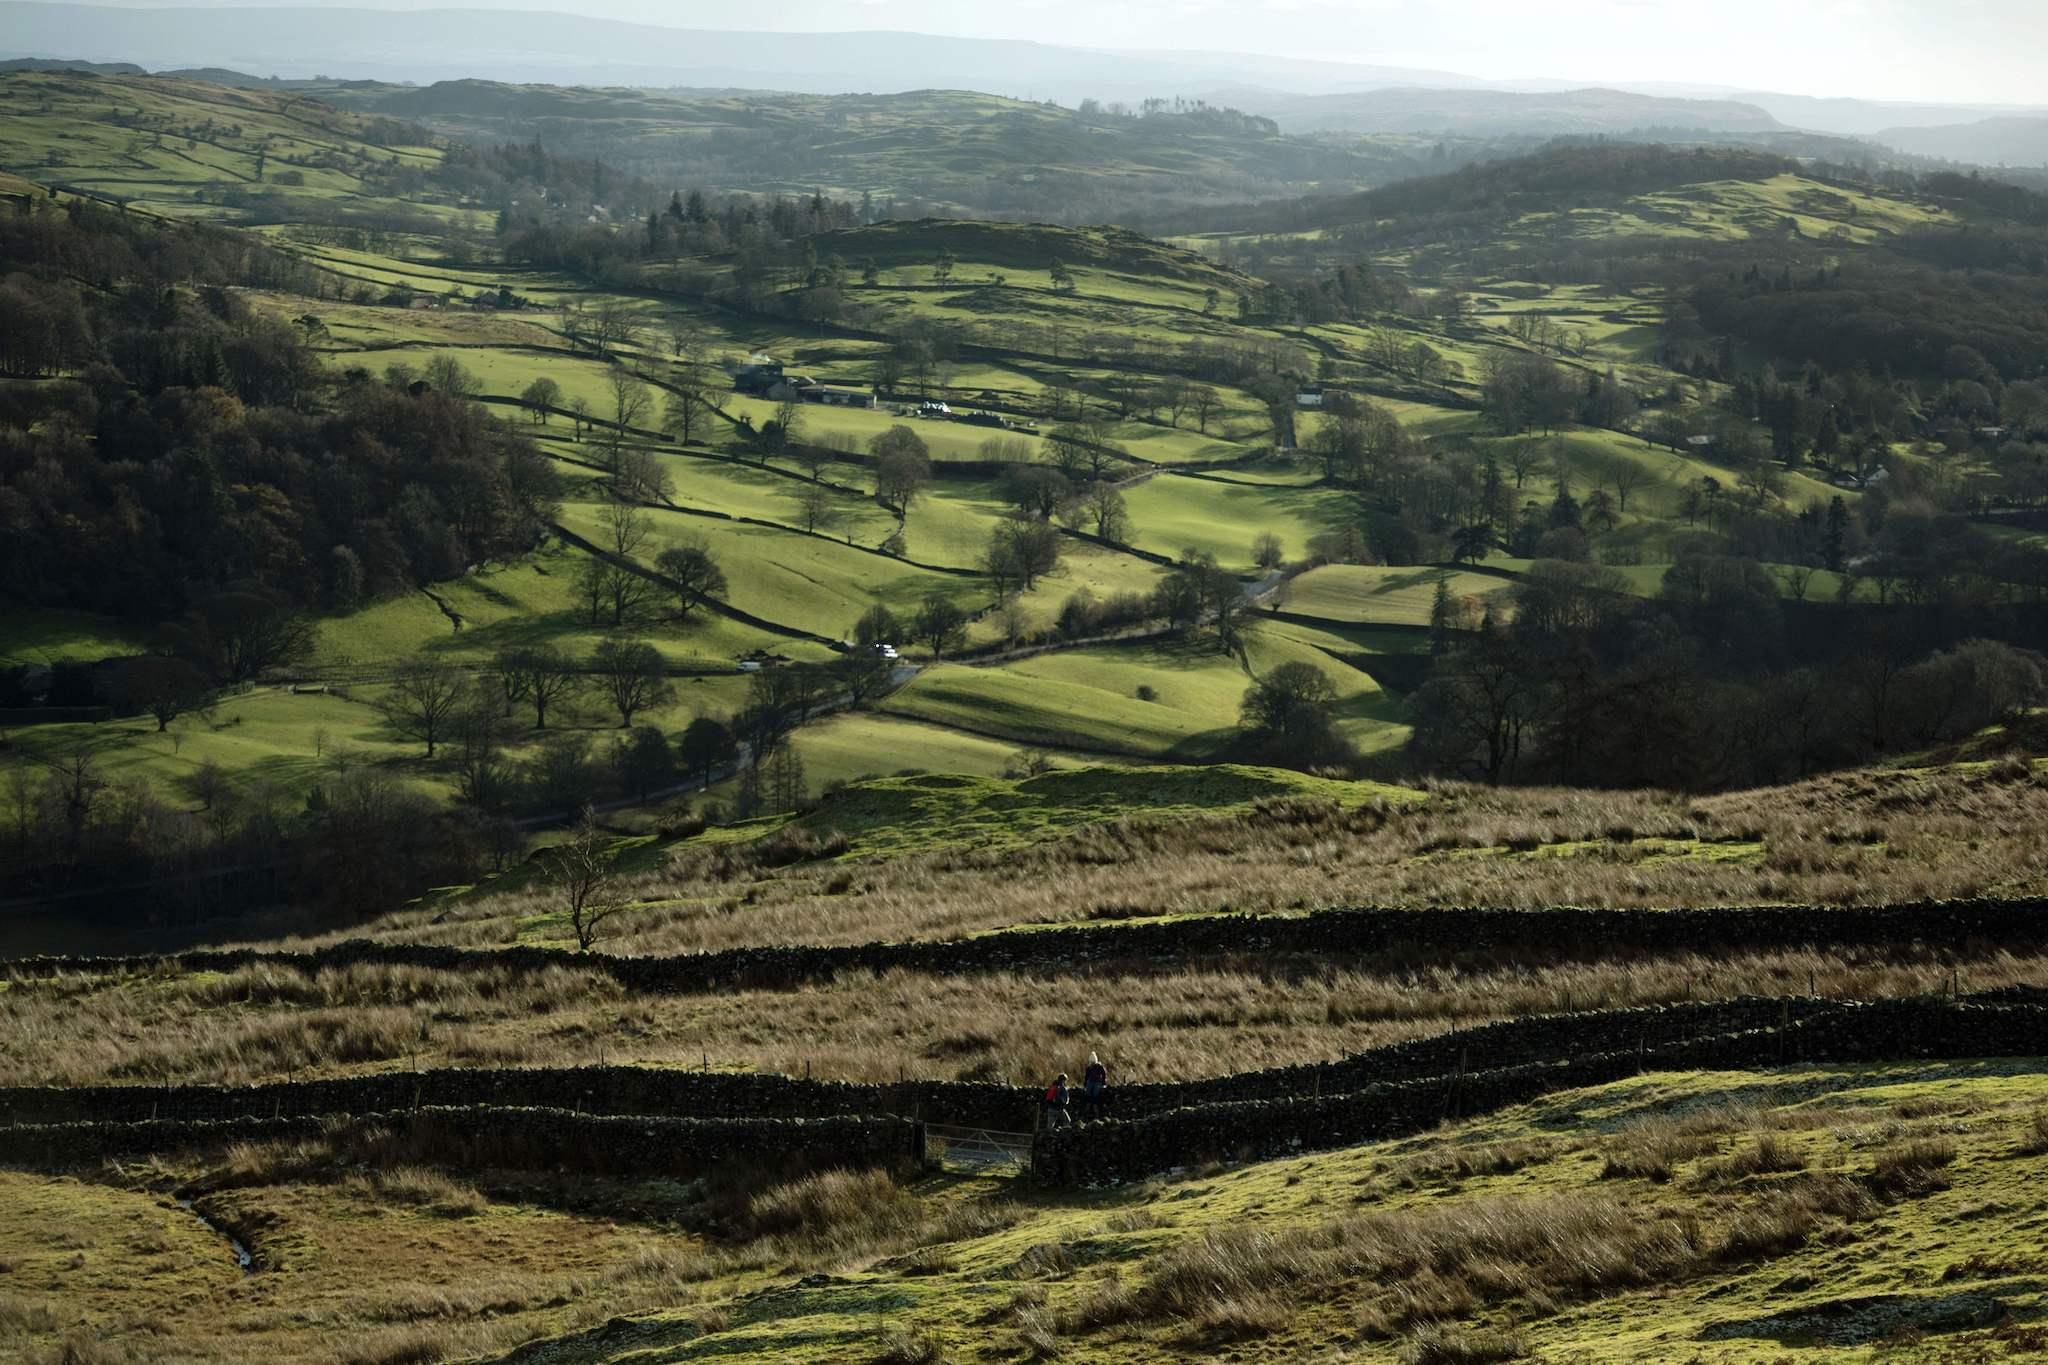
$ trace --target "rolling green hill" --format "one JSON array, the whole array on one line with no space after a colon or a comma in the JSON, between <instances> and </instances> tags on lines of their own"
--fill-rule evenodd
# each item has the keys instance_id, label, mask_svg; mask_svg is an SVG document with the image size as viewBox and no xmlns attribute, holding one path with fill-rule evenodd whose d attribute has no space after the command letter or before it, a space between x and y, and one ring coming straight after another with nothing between
<instances>
[{"instance_id":1,"label":"rolling green hill","mask_svg":"<svg viewBox=\"0 0 2048 1365\"><path fill-rule=\"evenodd\" d=\"M932 90L903 94L829 96L761 93L601 90L454 80L416 89L359 83L308 87L316 97L350 108L427 124L448 135L476 142L541 139L561 155L594 156L655 181L759 192L865 194L925 210L1091 222L1182 205L1338 191L1425 171L1433 145L1343 144L1280 134L1270 122L1219 109L1166 110L1143 118L1121 118L966 91Z\"/></svg>"},{"instance_id":2,"label":"rolling green hill","mask_svg":"<svg viewBox=\"0 0 2048 1365\"><path fill-rule=\"evenodd\" d=\"M1650 430L1661 419L1708 421L1729 390L1671 344L1687 303L1659 283L1524 268L1583 247L1688 253L1783 239L1844 254L1888 249L1981 211L1916 194L1837 184L1766 154L1575 147L1242 219L1291 231L1157 240L1116 228L929 217L890 219L774 240L749 233L799 202L718 205L702 252L635 250L644 211L667 215L667 193L587 162L532 237L496 230L484 196L573 164L525 148L515 175L404 119L528 119L548 137L693 141L758 170L780 164L757 150L838 118L832 154L867 175L904 158L961 175L1014 139L1036 157L1075 157L1109 180L1137 138L1252 135L1216 115L1079 123L1058 110L943 94L852 102L499 87L234 90L154 76L0 73L0 128L24 193L121 199L142 222L196 217L253 231L308 270L307 284L237 290L251 311L290 324L336 376L411 382L434 365L534 440L558 482L560 533L600 541L610 460L627 451L658 476L640 571L663 549L702 542L723 565L722 613L633 623L689 682L650 718L668 730L740 707L739 659L761 653L821 664L875 605L907 618L936 598L968 611L964 646L1050 645L1037 657L926 667L873 711L825 720L799 742L812 783L915 768L1002 771L1025 745L1139 761L1222 749L1247 686L1283 661L1311 662L1334 679L1338 728L1367 753L1400 747L1406 704L1357 665L1413 649L1454 531L1487 476L1516 519L1543 518L1563 483L1586 505L1584 554L1615 561L1632 590L1654 595L1668 566L1735 507L1777 516L1862 495L1836 469L1789 461L1746 488L1728 462ZM319 703L263 698L264 756L247 751L251 772L320 754L322 731L439 791L450 786L445 760L412 760L372 711L397 666L420 658L483 671L503 648L549 642L586 661L612 628L575 601L588 554L569 541L320 620L311 675L357 691ZM1260 536L1307 571L1275 603L1296 620L1258 624L1245 666L1198 641L1076 647L1054 631L1070 598L1143 599L1190 550L1251 583ZM1062 563L1002 612L983 572L991 539L1013 513L1015 469L1061 460L1071 490L1113 479L1123 519L1107 539L1073 511L1060 522ZM1491 370L1530 359L1553 365L1573 387L1615 380L1643 407L1625 426L1504 427L1486 407ZM760 357L827 384L888 388L876 408L797 408L794 442L762 439L786 415L772 399L732 394L727 372ZM1330 448L1345 418L1292 408L1295 388L1316 380L1398 424L1398 470L1373 472ZM105 657L153 625L17 609L19 658ZM932 458L932 478L901 521L875 498L874 441L907 426ZM1318 312L1292 303L1321 286L1289 272L1365 253L1389 289L1379 301ZM1527 543L1451 580L1460 600L1499 601L1539 551ZM686 442L662 437L663 406L684 386L711 399ZM192 766L139 731L118 738L143 773ZM1880 587L1807 575L1807 596L1873 601ZM1447 501L1404 519L1388 503L1395 486ZM621 384L646 398L623 438L611 431ZM917 415L925 398L1024 429ZM539 380L555 385L551 409L522 412L520 396ZM1399 359L1420 344L1441 366L1421 380ZM610 722L589 704L573 721L595 743ZM1075 422L1099 459L1050 438ZM623 320L613 341L590 334L597 317ZM1032 181L1033 205L1053 203L1056 186ZM1174 173L1214 179L1199 157ZM315 710L351 704L350 724Z\"/></svg>"}]
</instances>

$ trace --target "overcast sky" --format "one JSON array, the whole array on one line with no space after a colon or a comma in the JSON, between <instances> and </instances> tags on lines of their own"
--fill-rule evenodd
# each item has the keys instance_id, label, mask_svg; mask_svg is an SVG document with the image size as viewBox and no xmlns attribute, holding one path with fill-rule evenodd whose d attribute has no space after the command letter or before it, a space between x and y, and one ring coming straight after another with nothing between
<instances>
[{"instance_id":1,"label":"overcast sky","mask_svg":"<svg viewBox=\"0 0 2048 1365\"><path fill-rule=\"evenodd\" d=\"M1024 38L1094 47L1224 50L1441 69L1492 79L1552 78L1586 82L1671 82L1885 99L2039 103L2048 97L2048 0L1457 0L787 0L752 6L697 0L297 0L306 3L412 9L452 7L555 9L678 27L805 30L894 29L972 37Z\"/></svg>"}]
</instances>

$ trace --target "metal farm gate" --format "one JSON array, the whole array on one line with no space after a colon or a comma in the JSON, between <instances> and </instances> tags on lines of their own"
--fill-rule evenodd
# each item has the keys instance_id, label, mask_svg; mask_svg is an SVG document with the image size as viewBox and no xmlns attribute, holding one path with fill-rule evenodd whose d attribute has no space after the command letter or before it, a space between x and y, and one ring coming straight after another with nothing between
<instances>
[{"instance_id":1,"label":"metal farm gate","mask_svg":"<svg viewBox=\"0 0 2048 1365\"><path fill-rule=\"evenodd\" d=\"M923 1155L925 1164L945 1169L980 1174L1022 1174L1032 1167L1033 1135L926 1123L923 1127Z\"/></svg>"}]
</instances>

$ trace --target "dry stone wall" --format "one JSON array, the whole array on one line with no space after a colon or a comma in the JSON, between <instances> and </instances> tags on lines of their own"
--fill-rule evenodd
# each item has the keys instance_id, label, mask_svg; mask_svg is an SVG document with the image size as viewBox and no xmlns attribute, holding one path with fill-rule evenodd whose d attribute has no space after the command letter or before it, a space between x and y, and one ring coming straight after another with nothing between
<instances>
[{"instance_id":1,"label":"dry stone wall","mask_svg":"<svg viewBox=\"0 0 2048 1365\"><path fill-rule=\"evenodd\" d=\"M1123 1120L1081 1124L1042 1135L1036 1152L1039 1174L1058 1183L1098 1184L1136 1179L1209 1160L1269 1158L1422 1132L1450 1117L1486 1112L1563 1090L1605 1083L1649 1070L1756 1069L1802 1062L1853 1063L1939 1057L2036 1057L2048 1055L2048 1009L2038 1004L1984 1004L1913 1000L1837 1006L1781 1026L1671 1040L1654 1047L1578 1053L1553 1061L1367 1085L1350 1093L1224 1101Z\"/></svg>"},{"instance_id":2,"label":"dry stone wall","mask_svg":"<svg viewBox=\"0 0 2048 1365\"><path fill-rule=\"evenodd\" d=\"M261 963L308 970L380 963L450 971L485 969L535 972L566 966L607 973L628 989L656 995L799 986L845 974L902 970L946 975L1001 971L1054 974L1193 957L1258 953L1356 958L1413 955L1441 959L1695 951L1716 953L1809 946L2038 946L2048 939L2048 901L2031 899L1935 901L1875 907L1719 907L1680 909L1333 909L1299 916L1217 915L1168 922L1050 928L942 942L881 942L841 946L762 946L674 956L628 957L529 947L484 949L355 941L307 953L242 950L194 951L163 958L40 957L17 959L7 969L19 976L117 973L165 969L226 971Z\"/></svg>"},{"instance_id":3,"label":"dry stone wall","mask_svg":"<svg viewBox=\"0 0 2048 1365\"><path fill-rule=\"evenodd\" d=\"M643 1115L590 1115L549 1108L435 1107L359 1116L357 1127L373 1125L405 1139L408 1148L437 1163L468 1169L530 1169L604 1175L693 1174L724 1164L794 1163L867 1166L901 1161L917 1154L918 1126L906 1120L874 1117L703 1120ZM232 1143L335 1136L334 1117L303 1113L287 1116L46 1123L0 1126L0 1164L63 1168L171 1151L220 1148Z\"/></svg>"}]
</instances>

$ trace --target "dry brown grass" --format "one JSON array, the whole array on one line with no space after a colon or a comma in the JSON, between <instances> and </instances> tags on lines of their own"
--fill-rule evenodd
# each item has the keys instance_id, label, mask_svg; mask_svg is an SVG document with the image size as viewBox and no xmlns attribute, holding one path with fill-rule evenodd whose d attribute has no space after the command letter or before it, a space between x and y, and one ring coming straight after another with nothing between
<instances>
[{"instance_id":1,"label":"dry brown grass","mask_svg":"<svg viewBox=\"0 0 2048 1365\"><path fill-rule=\"evenodd\" d=\"M868 1081L910 1076L1025 1081L1067 1070L1099 1049L1118 1082L1184 1079L1315 1060L1524 1014L1814 991L1835 999L1945 992L1955 972L1969 989L2048 982L2048 957L1995 953L1968 960L1907 950L1892 954L1786 953L1642 956L1603 961L1459 963L1349 970L1328 962L1242 959L1172 969L1053 977L1009 974L947 978L900 971L780 991L741 991L715 997L628 997L609 976L564 969L523 981L509 974L360 968L305 977L270 966L251 970L261 981L167 977L20 982L0 994L0 1083L73 1084L113 1081L237 1082L434 1066L681 1064Z\"/></svg>"},{"instance_id":2,"label":"dry brown grass","mask_svg":"<svg viewBox=\"0 0 2048 1365\"><path fill-rule=\"evenodd\" d=\"M1112 917L1294 909L1338 904L1663 906L1779 902L1848 904L1999 893L2032 894L2048 887L2048 791L2036 782L1997 782L1978 772L1860 770L1781 787L1695 798L1665 793L1540 789L1499 790L1454 783L1430 783L1431 801L1407 809L1346 811L1327 805L1167 823L1123 820L1017 851L944 850L883 864L760 867L757 859L683 852L670 867L634 878L630 892L647 905L619 918L609 950L632 953L690 951L754 944L946 938L1008 925L1066 923ZM489 945L514 941L524 918L555 909L544 890L527 890L388 915L373 926L375 936L396 941Z\"/></svg>"},{"instance_id":3,"label":"dry brown grass","mask_svg":"<svg viewBox=\"0 0 2048 1365\"><path fill-rule=\"evenodd\" d=\"M417 1166L402 1166L352 1178L365 1193L387 1203L413 1207L444 1217L467 1217L482 1213L488 1208L488 1201L472 1186L454 1179L441 1171Z\"/></svg>"},{"instance_id":4,"label":"dry brown grass","mask_svg":"<svg viewBox=\"0 0 2048 1365\"><path fill-rule=\"evenodd\" d=\"M937 1207L908 1190L885 1170L826 1170L755 1192L728 1222L730 1240L754 1245L741 1253L742 1259L764 1263L787 1261L809 1266L837 1266L867 1263L893 1254L929 1252L947 1243L1000 1230L1018 1220L1024 1210L1006 1199L984 1198L940 1202Z\"/></svg>"},{"instance_id":5,"label":"dry brown grass","mask_svg":"<svg viewBox=\"0 0 2048 1365\"><path fill-rule=\"evenodd\" d=\"M1528 1140L1452 1146L1400 1159L1385 1168L1377 1184L1383 1189L1413 1189L1436 1184L1453 1185L1475 1177L1508 1175L1536 1163L1551 1160L1574 1145L1564 1140ZM1359 1195L1361 1200L1379 1195L1379 1191Z\"/></svg>"},{"instance_id":6,"label":"dry brown grass","mask_svg":"<svg viewBox=\"0 0 2048 1365\"><path fill-rule=\"evenodd\" d=\"M1758 1135L1750 1144L1723 1158L1702 1164L1694 1177L1699 1188L1721 1188L1758 1176L1781 1174L1804 1170L1806 1161L1785 1137L1769 1132Z\"/></svg>"},{"instance_id":7,"label":"dry brown grass","mask_svg":"<svg viewBox=\"0 0 2048 1365\"><path fill-rule=\"evenodd\" d=\"M877 1353L872 1360L872 1365L945 1365L951 1358L946 1351L944 1340L940 1334L930 1329L897 1329L886 1334Z\"/></svg>"},{"instance_id":8,"label":"dry brown grass","mask_svg":"<svg viewBox=\"0 0 2048 1365\"><path fill-rule=\"evenodd\" d=\"M591 1328L617 1315L689 1306L702 1294L704 1251L693 1235L552 1210L546 1203L495 1202L479 1217L448 1218L436 1205L477 1198L465 1183L435 1171L362 1169L355 1152L335 1153L321 1170L306 1151L241 1152L241 1167L193 1158L105 1172L100 1180L0 1172L0 1253L22 1264L20 1332L0 1317L0 1360L75 1360L267 1365L279 1361L496 1359L525 1340ZM249 1241L260 1269L252 1276L237 1268L221 1232L205 1227L164 1191L203 1190L197 1206L213 1224ZM575 1195L586 1202L597 1193L580 1181ZM258 1168L270 1170L276 1183L254 1178Z\"/></svg>"},{"instance_id":9,"label":"dry brown grass","mask_svg":"<svg viewBox=\"0 0 2048 1365\"><path fill-rule=\"evenodd\" d=\"M2048 1109L2034 1110L2023 1123L2020 1150L2021 1154L2033 1156L2048 1155Z\"/></svg>"},{"instance_id":10,"label":"dry brown grass","mask_svg":"<svg viewBox=\"0 0 2048 1365\"><path fill-rule=\"evenodd\" d=\"M1958 1155L1954 1143L1946 1138L1919 1138L1889 1146L1878 1154L1865 1181L1877 1193L1886 1198L1911 1198L1947 1189L1953 1183L1947 1169Z\"/></svg>"},{"instance_id":11,"label":"dry brown grass","mask_svg":"<svg viewBox=\"0 0 2048 1365\"><path fill-rule=\"evenodd\" d=\"M1472 1329L1426 1324L1416 1329L1400 1356L1405 1365L1492 1365L1497 1362L1519 1359L1527 1354L1527 1345L1519 1333L1509 1329Z\"/></svg>"},{"instance_id":12,"label":"dry brown grass","mask_svg":"<svg viewBox=\"0 0 2048 1365\"><path fill-rule=\"evenodd\" d=\"M1691 1220L1649 1217L1622 1201L1596 1195L1572 1194L1529 1199L1482 1198L1414 1210L1356 1215L1313 1226L1277 1230L1230 1226L1184 1242L1155 1257L1141 1286L1105 1285L1078 1300L1061 1322L1068 1334L1091 1332L1121 1322L1201 1324L1246 1321L1285 1326L1279 1306L1363 1293L1372 1330L1380 1334L1426 1323L1466 1318L1485 1304L1540 1294L1558 1299L1660 1283L1689 1273L1707 1253Z\"/></svg>"},{"instance_id":13,"label":"dry brown grass","mask_svg":"<svg viewBox=\"0 0 2048 1365\"><path fill-rule=\"evenodd\" d=\"M1149 1259L1140 1278L1104 1277L1066 1300L1055 1324L1067 1339L1106 1331L1166 1328L1206 1343L1289 1331L1305 1309L1341 1307L1365 1341L1407 1336L1403 1359L1453 1362L1509 1359L1527 1349L1518 1333L1475 1322L1498 1307L1525 1321L1553 1316L1573 1302L1625 1292L1663 1289L1740 1264L1789 1254L1880 1211L1868 1180L1826 1173L1790 1175L1786 1180L1669 1204L1580 1190L1510 1197L1471 1195L1401 1209L1354 1214L1316 1224L1223 1226L1175 1244ZM1743 1170L1788 1172L1792 1161L1779 1138L1767 1133L1728 1159ZM1735 1119L1736 1111L1722 1111L1692 1135Z\"/></svg>"}]
</instances>

